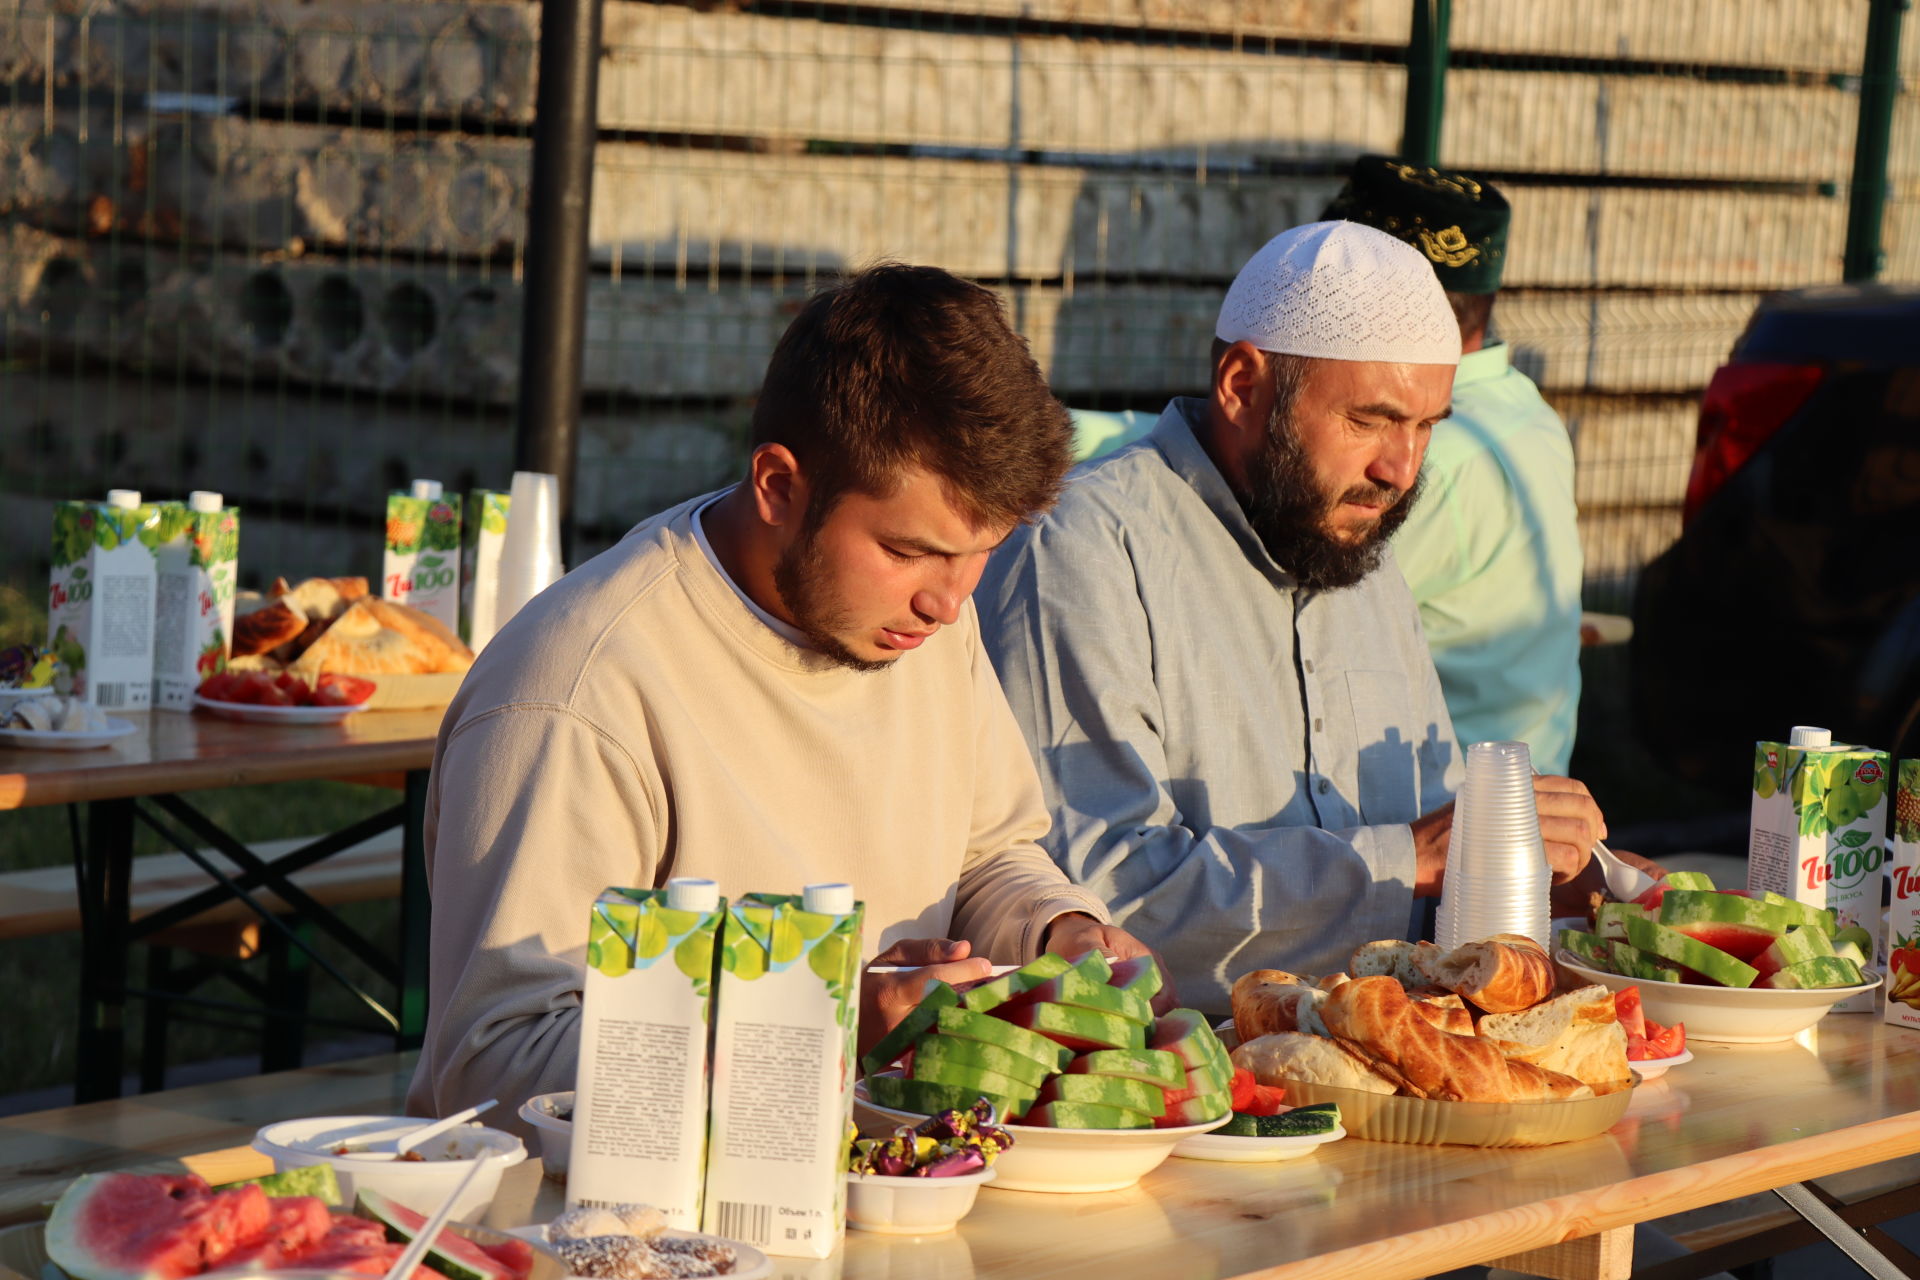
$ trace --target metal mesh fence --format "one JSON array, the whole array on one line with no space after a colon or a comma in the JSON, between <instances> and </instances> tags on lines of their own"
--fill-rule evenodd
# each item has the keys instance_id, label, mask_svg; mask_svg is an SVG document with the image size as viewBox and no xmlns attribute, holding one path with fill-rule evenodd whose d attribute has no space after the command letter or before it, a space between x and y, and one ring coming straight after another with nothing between
<instances>
[{"instance_id":1,"label":"metal mesh fence","mask_svg":"<svg viewBox=\"0 0 1920 1280\"><path fill-rule=\"evenodd\" d=\"M398 0L4 0L0 5L0 417L6 584L28 613L42 592L51 501L131 485L159 498L214 487L243 508L242 582L377 569L384 492L419 474L456 488L504 487L511 467L539 10L533 4ZM938 264L1000 288L1062 398L1076 407L1151 409L1201 387L1214 309L1239 263L1278 229L1318 216L1354 153L1401 149L1412 6L1407 0L961 0L681 5L608 0L605 16L577 515L586 555L639 518L733 474L761 365L795 306L824 275L883 256ZM1764 290L1840 280L1869 0L1622 0L1583 6L1464 0L1453 7L1439 162L1492 176L1514 203L1513 245L1495 324L1575 433L1590 605L1624 612L1634 572L1676 534L1698 395ZM1895 103L1885 279L1920 279L1920 95ZM1912 83L1920 37L1907 22L1900 67Z\"/></svg>"}]
</instances>

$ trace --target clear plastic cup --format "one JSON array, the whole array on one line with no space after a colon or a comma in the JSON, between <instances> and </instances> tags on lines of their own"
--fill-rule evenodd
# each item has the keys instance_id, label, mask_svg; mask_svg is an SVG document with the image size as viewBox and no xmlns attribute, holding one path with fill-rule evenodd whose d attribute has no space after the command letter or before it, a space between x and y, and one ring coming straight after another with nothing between
<instances>
[{"instance_id":1,"label":"clear plastic cup","mask_svg":"<svg viewBox=\"0 0 1920 1280\"><path fill-rule=\"evenodd\" d=\"M1547 945L1550 916L1548 901L1550 878L1534 800L1530 752L1523 742L1489 742L1468 746L1464 780L1457 800L1436 936L1439 945L1450 948L1497 933L1521 933Z\"/></svg>"}]
</instances>

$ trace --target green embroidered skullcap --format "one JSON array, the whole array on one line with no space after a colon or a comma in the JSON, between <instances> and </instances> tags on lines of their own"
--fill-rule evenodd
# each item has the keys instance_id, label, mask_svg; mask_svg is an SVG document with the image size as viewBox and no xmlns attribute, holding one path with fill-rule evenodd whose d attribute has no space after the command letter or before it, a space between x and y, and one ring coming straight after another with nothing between
<instances>
[{"instance_id":1,"label":"green embroidered skullcap","mask_svg":"<svg viewBox=\"0 0 1920 1280\"><path fill-rule=\"evenodd\" d=\"M1485 295L1498 290L1505 261L1511 212L1507 200L1492 185L1462 173L1412 164L1385 155L1363 155L1356 159L1345 185L1322 216L1326 219L1342 219L1374 227L1410 243L1429 260L1447 292Z\"/></svg>"}]
</instances>

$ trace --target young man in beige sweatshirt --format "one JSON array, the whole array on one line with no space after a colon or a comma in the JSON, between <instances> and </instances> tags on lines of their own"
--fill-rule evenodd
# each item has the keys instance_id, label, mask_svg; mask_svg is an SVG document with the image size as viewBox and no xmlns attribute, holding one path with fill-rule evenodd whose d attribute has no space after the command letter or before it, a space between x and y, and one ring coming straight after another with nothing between
<instances>
[{"instance_id":1,"label":"young man in beige sweatshirt","mask_svg":"<svg viewBox=\"0 0 1920 1280\"><path fill-rule=\"evenodd\" d=\"M524 608L486 647L449 710L437 745L425 823L433 909L429 1027L408 1102L415 1113L443 1114L490 1096L510 1101L573 1086L589 903L606 886L656 886L679 874L715 879L726 894L797 891L805 882L850 881L867 904L868 955L914 969L864 980L861 1037L868 1044L913 1005L930 976L961 982L1047 951L1139 955L1147 948L1114 926L1099 898L1072 884L1036 843L1050 825L1033 763L981 643L970 595L994 546L1054 501L1069 460L1071 424L991 292L935 269L881 265L811 298L775 349L753 418L754 450L743 482L652 517Z\"/></svg>"}]
</instances>

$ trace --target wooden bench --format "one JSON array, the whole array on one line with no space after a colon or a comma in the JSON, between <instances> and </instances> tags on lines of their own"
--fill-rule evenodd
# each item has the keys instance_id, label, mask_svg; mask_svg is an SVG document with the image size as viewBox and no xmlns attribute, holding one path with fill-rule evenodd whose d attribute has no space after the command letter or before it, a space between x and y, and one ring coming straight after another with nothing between
<instances>
[{"instance_id":1,"label":"wooden bench","mask_svg":"<svg viewBox=\"0 0 1920 1280\"><path fill-rule=\"evenodd\" d=\"M262 1071L300 1066L307 991L307 966L277 931L266 926L244 902L230 898L197 915L141 939L151 947L146 982L147 1003L141 1073L143 1090L164 1088L169 1007L217 972L239 983L283 1016L269 1019L262 1033ZM400 897L402 876L402 831L393 828L290 875L294 885L328 907ZM0 874L0 940L43 937L81 931L81 914L72 864ZM184 854L176 852L134 858L129 889L129 918L135 922L211 885L209 874ZM269 863L309 843L309 837L257 843L252 850ZM295 909L268 890L258 890L254 897L278 917L292 916ZM237 877L241 870L217 850L206 849L200 854L225 874ZM264 981L246 976L238 964L266 955L269 971ZM198 957L186 967L176 967L175 951Z\"/></svg>"}]
</instances>

